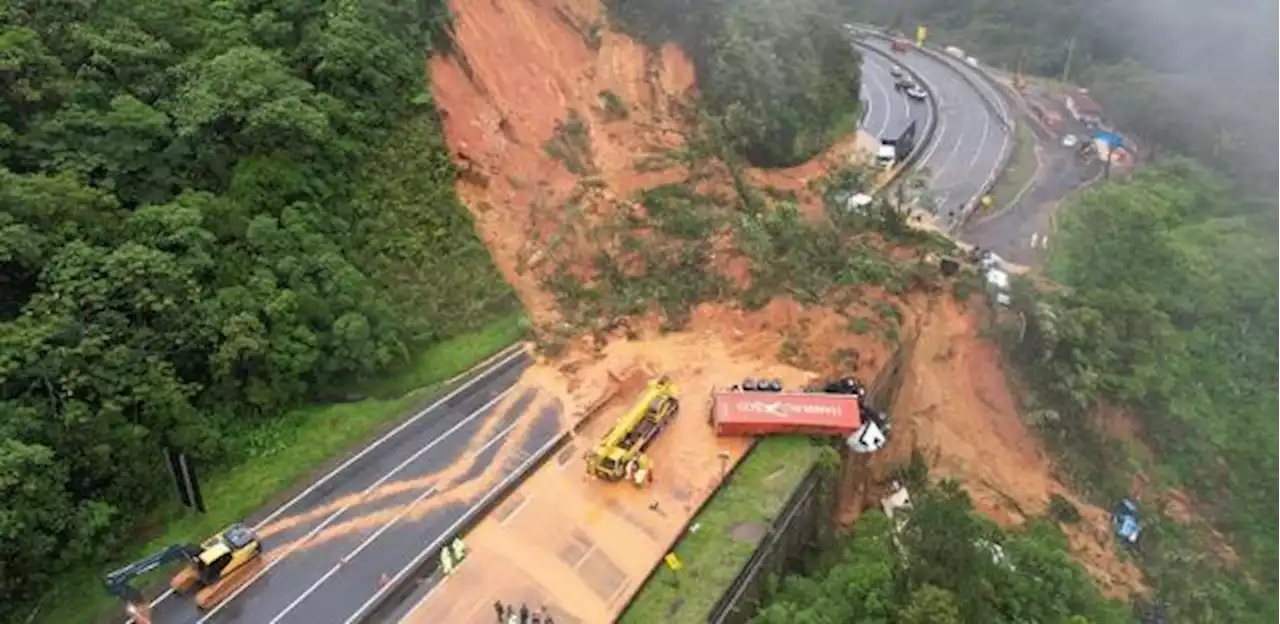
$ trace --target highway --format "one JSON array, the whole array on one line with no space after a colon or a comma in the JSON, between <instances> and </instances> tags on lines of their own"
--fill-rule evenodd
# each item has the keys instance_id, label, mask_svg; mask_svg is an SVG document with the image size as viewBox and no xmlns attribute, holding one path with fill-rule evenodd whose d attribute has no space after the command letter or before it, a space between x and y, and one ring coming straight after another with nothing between
<instances>
[{"instance_id":1,"label":"highway","mask_svg":"<svg viewBox=\"0 0 1280 624\"><path fill-rule=\"evenodd\" d=\"M890 72L893 65L889 60L874 53L863 53L862 84L862 98L865 103L867 111L862 124L863 130L878 138L884 137L888 132L899 132L908 119L915 118L919 123L918 132L923 132L929 112L927 103L914 101L894 89L895 80Z\"/></svg>"},{"instance_id":2,"label":"highway","mask_svg":"<svg viewBox=\"0 0 1280 624\"><path fill-rule=\"evenodd\" d=\"M960 76L958 72L967 72L992 100L1004 105L992 87L975 74L973 69L957 64L950 64L914 49L900 56L891 52L887 41L873 36L859 35L861 44L901 59L901 63L919 75L936 103L939 116L932 143L926 146L918 166L926 170L936 202L939 224L951 229L962 207L981 193L987 180L998 167L1002 150L1007 148L1011 138L996 113L988 107L977 90ZM863 80L870 108L864 129L874 134L882 117L872 118L881 88L873 77ZM864 73L876 74L889 61L879 54L864 52ZM893 96L891 81L886 85Z\"/></svg>"},{"instance_id":3,"label":"highway","mask_svg":"<svg viewBox=\"0 0 1280 624\"><path fill-rule=\"evenodd\" d=\"M344 622L377 593L380 587L407 567L415 556L452 538L466 514L510 475L527 468L531 457L559 434L562 407L558 400L516 383L531 361L524 348L506 350L486 366L451 383L439 398L365 449L358 452L255 525L264 542L264 564L255 578L214 608L202 613L188 597L162 596L152 603L152 621L156 624L250 623L254 624Z\"/></svg>"}]
</instances>

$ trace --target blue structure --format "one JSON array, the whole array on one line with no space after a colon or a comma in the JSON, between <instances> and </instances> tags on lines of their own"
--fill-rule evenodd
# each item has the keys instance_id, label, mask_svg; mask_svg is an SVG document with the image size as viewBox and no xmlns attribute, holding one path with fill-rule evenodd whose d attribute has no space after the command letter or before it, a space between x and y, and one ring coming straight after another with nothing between
<instances>
[{"instance_id":1,"label":"blue structure","mask_svg":"<svg viewBox=\"0 0 1280 624\"><path fill-rule=\"evenodd\" d=\"M1108 150L1114 150L1123 146L1124 142L1122 137L1117 134L1109 132L1100 131L1094 134L1095 140L1103 142L1107 146Z\"/></svg>"},{"instance_id":2,"label":"blue structure","mask_svg":"<svg viewBox=\"0 0 1280 624\"><path fill-rule=\"evenodd\" d=\"M1124 543L1132 545L1137 543L1141 530L1138 508L1135 502L1126 498L1119 503L1113 511L1112 518L1116 534Z\"/></svg>"}]
</instances>

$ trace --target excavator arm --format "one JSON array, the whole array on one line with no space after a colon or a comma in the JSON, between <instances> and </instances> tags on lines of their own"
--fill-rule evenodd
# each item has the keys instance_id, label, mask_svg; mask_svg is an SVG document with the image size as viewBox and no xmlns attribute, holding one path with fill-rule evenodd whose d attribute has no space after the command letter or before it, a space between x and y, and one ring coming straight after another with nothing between
<instances>
[{"instance_id":1,"label":"excavator arm","mask_svg":"<svg viewBox=\"0 0 1280 624\"><path fill-rule=\"evenodd\" d=\"M141 603L143 599L142 593L130 584L135 577L144 574L173 561L182 560L190 561L199 556L199 549L191 545L172 545L149 556L122 567L104 576L104 584L108 592L131 604Z\"/></svg>"}]
</instances>

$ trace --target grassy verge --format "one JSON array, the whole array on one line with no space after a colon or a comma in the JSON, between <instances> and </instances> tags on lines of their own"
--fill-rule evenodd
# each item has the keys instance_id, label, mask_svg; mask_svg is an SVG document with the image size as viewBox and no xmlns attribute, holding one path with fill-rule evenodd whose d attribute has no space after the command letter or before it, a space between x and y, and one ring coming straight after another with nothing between
<instances>
[{"instance_id":1,"label":"grassy verge","mask_svg":"<svg viewBox=\"0 0 1280 624\"><path fill-rule=\"evenodd\" d=\"M992 195L997 209L1004 207L1015 198L1022 189L1034 176L1037 170L1037 161L1035 153L1035 137L1032 131L1024 123L1017 125L1014 139L1013 154L1008 167L995 185Z\"/></svg>"},{"instance_id":2,"label":"grassy verge","mask_svg":"<svg viewBox=\"0 0 1280 624\"><path fill-rule=\"evenodd\" d=\"M259 444L250 461L206 477L201 487L209 513L200 516L184 513L175 506L159 510L143 525L162 528L122 547L120 563L138 558L169 544L198 541L267 505L281 493L306 481L332 458L370 439L375 433L427 399L431 390L520 338L525 328L521 314L510 314L492 322L478 330L443 342L423 352L409 369L376 385L378 395L399 394L395 399L369 399L357 402L300 408L282 416L269 427L254 432L254 438L270 440L274 443ZM102 589L100 578L108 566L85 566L64 576L34 621L41 623L93 622L118 610L121 604ZM138 588L173 572L164 568L136 581Z\"/></svg>"},{"instance_id":3,"label":"grassy verge","mask_svg":"<svg viewBox=\"0 0 1280 624\"><path fill-rule=\"evenodd\" d=\"M679 585L675 584L670 570L660 569L640 590L619 620L624 624L644 624L652 622L705 622L710 610L758 546L755 542L734 540L730 533L738 525L750 523L770 524L818 457L821 450L806 437L768 437L761 441L726 484L721 487L693 521L698 527L697 532L687 533L674 549L684 566L679 573Z\"/></svg>"}]
</instances>

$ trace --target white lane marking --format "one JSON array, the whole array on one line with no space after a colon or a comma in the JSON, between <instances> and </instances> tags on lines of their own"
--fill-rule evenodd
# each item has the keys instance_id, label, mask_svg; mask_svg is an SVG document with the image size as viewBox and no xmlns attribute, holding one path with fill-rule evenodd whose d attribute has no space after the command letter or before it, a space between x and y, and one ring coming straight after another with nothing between
<instances>
[{"instance_id":1,"label":"white lane marking","mask_svg":"<svg viewBox=\"0 0 1280 624\"><path fill-rule=\"evenodd\" d=\"M985 106L978 102L984 112L983 116L982 129L979 141L972 153L972 157L968 164L968 168L972 169L977 166L989 134L993 127L990 114L986 114ZM965 200L966 205L972 198L969 198ZM982 178L985 184L986 177Z\"/></svg>"},{"instance_id":2,"label":"white lane marking","mask_svg":"<svg viewBox=\"0 0 1280 624\"><path fill-rule=\"evenodd\" d=\"M343 624L355 624L367 615L367 611L387 593L399 585L410 572L420 566L426 554L439 548L447 537L456 533L463 524L472 520L468 515L471 511L484 506L489 502L488 498L496 492L501 492L514 481L522 477L534 462L540 459L548 450L559 442L560 436L558 434L529 456L519 467L493 488L467 513L465 513L438 538L424 549L419 557L403 568L387 583L383 585L370 597L346 620ZM418 604L425 602L425 597ZM428 596L433 592L428 592Z\"/></svg>"},{"instance_id":3,"label":"white lane marking","mask_svg":"<svg viewBox=\"0 0 1280 624\"><path fill-rule=\"evenodd\" d=\"M885 115L879 128L875 133L876 138L881 138L889 125L893 115L893 111L890 99L878 72L871 72L868 76L875 85L875 88L882 104L884 105Z\"/></svg>"},{"instance_id":4,"label":"white lane marking","mask_svg":"<svg viewBox=\"0 0 1280 624\"><path fill-rule=\"evenodd\" d=\"M456 424L442 435L434 439L361 492L356 501L343 506L329 516L286 550L282 556L275 558L253 576L244 584L240 586L199 620L197 624L203 624L211 619L223 608L279 563L288 559L290 555L349 510L362 503L365 497L443 440L449 437L463 426L476 419L516 389L516 386L511 386Z\"/></svg>"},{"instance_id":5,"label":"white lane marking","mask_svg":"<svg viewBox=\"0 0 1280 624\"><path fill-rule=\"evenodd\" d=\"M961 123L959 136L948 152L938 168L939 174L939 180L943 171L948 171L951 169L947 166L952 163L961 145L965 143L965 138L968 136L969 124L965 123ZM958 110L963 110L963 107L958 107Z\"/></svg>"},{"instance_id":6,"label":"white lane marking","mask_svg":"<svg viewBox=\"0 0 1280 624\"><path fill-rule=\"evenodd\" d=\"M504 349L494 356L503 358L477 374L470 380L421 410L405 421L373 442L310 485L301 492L279 507L252 528L256 530L260 529L276 519L306 497L325 484L388 440L472 386L523 353L525 348L521 342ZM168 589L148 605L153 608L174 594L174 590ZM127 624L133 624L134 620L130 619ZM502 357L509 350L509 355Z\"/></svg>"},{"instance_id":7,"label":"white lane marking","mask_svg":"<svg viewBox=\"0 0 1280 624\"><path fill-rule=\"evenodd\" d=\"M330 578L403 518L424 499L437 492L437 488L433 486L423 492L391 519L363 541L354 549L345 555L322 576L299 595L271 620L270 624L276 624L300 604ZM518 421L512 423L488 441L475 454L475 458L504 438L516 427Z\"/></svg>"}]
</instances>

